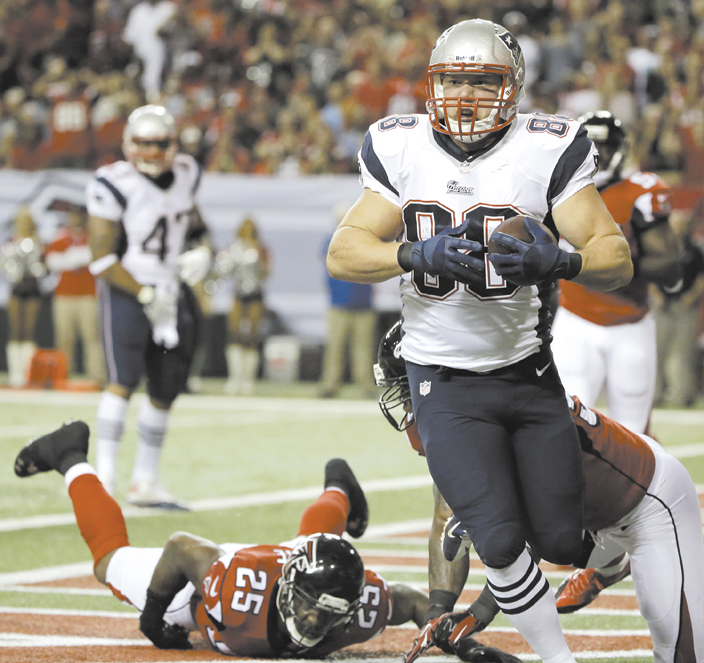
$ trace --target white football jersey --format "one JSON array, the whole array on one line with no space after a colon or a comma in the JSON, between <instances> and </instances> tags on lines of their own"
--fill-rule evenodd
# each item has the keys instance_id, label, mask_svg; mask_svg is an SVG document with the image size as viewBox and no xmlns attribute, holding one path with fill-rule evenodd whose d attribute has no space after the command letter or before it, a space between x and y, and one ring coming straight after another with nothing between
<instances>
[{"instance_id":1,"label":"white football jersey","mask_svg":"<svg viewBox=\"0 0 704 663\"><path fill-rule=\"evenodd\" d=\"M199 186L201 169L190 155L178 154L173 163L174 183L166 190L160 188L126 161L121 161L99 168L86 189L87 208L90 215L122 223L125 231L126 245L120 257L121 263L137 282L144 285L153 285L164 282L175 282L178 278L177 258L183 250L190 219L190 211L195 207L195 195Z\"/></svg>"},{"instance_id":2,"label":"white football jersey","mask_svg":"<svg viewBox=\"0 0 704 663\"><path fill-rule=\"evenodd\" d=\"M536 352L550 339L546 288L516 286L497 276L486 254L487 240L499 222L522 213L546 224L556 235L551 210L593 181L597 157L596 149L580 123L560 116L519 114L497 146L470 158L448 137L432 130L427 114L386 117L370 127L359 155L362 184L402 208L405 241L426 240L445 228L458 226L471 217L483 228L483 237L468 237L483 243L487 269L484 287L475 289L452 280L412 271L402 277L403 330L402 353L405 359L423 365L437 365L482 372L510 365Z\"/></svg>"}]
</instances>

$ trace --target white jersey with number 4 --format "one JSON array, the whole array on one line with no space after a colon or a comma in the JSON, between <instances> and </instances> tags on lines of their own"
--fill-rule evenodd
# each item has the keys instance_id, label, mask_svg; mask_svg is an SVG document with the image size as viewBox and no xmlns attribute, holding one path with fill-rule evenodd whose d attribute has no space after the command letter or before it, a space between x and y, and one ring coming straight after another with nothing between
<instances>
[{"instance_id":1,"label":"white jersey with number 4","mask_svg":"<svg viewBox=\"0 0 704 663\"><path fill-rule=\"evenodd\" d=\"M482 236L468 237L484 244L483 256L488 267L484 284L473 288L450 279L412 271L402 277L403 331L402 353L405 359L421 365L437 365L482 372L510 365L540 350L541 344L549 342L548 288L514 286L496 275L485 253L490 235L498 224L511 216L526 215L544 223L553 231L552 209L592 182L592 176L596 169L596 150L580 123L560 116L519 114L497 146L469 160L450 138L433 130L426 115L391 116L371 125L359 155L362 184L402 208L405 241L426 240L445 228L460 226L468 217L478 222Z\"/></svg>"},{"instance_id":2,"label":"white jersey with number 4","mask_svg":"<svg viewBox=\"0 0 704 663\"><path fill-rule=\"evenodd\" d=\"M138 283L145 285L177 281L177 258L183 250L190 219L190 212L195 206L195 196L200 180L200 167L190 155L178 154L173 163L174 181L168 189L162 189L145 176L139 173L129 162L121 161L99 168L86 188L87 208L90 215L123 223L127 244L121 257L121 263Z\"/></svg>"}]
</instances>

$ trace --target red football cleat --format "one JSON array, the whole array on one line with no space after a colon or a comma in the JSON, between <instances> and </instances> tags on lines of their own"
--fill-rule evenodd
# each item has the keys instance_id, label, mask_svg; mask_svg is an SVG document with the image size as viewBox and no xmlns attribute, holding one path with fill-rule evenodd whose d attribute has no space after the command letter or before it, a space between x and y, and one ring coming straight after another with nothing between
<instances>
[{"instance_id":1,"label":"red football cleat","mask_svg":"<svg viewBox=\"0 0 704 663\"><path fill-rule=\"evenodd\" d=\"M611 576L605 576L594 569L581 569L564 580L556 592L557 610L560 614L572 613L590 604L599 594L604 589L611 586L630 575L630 560L623 570Z\"/></svg>"}]
</instances>

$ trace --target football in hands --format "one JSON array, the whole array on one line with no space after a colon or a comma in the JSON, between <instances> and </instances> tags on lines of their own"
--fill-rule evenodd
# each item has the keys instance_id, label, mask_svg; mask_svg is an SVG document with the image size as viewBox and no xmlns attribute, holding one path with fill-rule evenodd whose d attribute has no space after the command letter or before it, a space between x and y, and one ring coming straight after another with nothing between
<instances>
[{"instance_id":1,"label":"football in hands","mask_svg":"<svg viewBox=\"0 0 704 663\"><path fill-rule=\"evenodd\" d=\"M511 250L493 239L494 233L499 232L511 236L528 243L532 243L534 238L528 230L525 224L526 216L520 215L506 220L501 223L496 227L489 240L488 249L488 253L506 254L511 253ZM557 242L552 232L546 227L545 229L556 244Z\"/></svg>"}]
</instances>

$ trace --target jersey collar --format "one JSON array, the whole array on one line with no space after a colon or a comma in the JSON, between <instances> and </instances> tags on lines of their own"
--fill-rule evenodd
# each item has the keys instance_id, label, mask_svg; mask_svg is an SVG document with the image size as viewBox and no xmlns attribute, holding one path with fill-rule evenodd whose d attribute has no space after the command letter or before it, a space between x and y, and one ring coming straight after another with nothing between
<instances>
[{"instance_id":1,"label":"jersey collar","mask_svg":"<svg viewBox=\"0 0 704 663\"><path fill-rule=\"evenodd\" d=\"M431 127L432 134L435 141L438 146L449 155L459 162L470 162L485 154L493 148L503 138L513 125L513 121L511 124L497 132L495 136L489 137L485 143L478 150L471 152L466 152L459 147L456 143L449 135L439 132Z\"/></svg>"}]
</instances>

